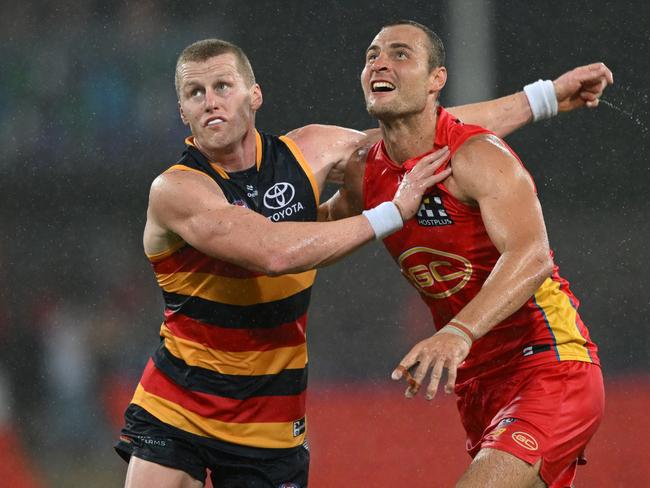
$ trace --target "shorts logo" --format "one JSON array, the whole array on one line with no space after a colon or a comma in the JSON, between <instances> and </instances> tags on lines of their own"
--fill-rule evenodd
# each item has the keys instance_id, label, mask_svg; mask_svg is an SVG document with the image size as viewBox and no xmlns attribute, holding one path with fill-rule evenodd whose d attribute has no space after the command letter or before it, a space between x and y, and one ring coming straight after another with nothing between
<instances>
[{"instance_id":1,"label":"shorts logo","mask_svg":"<svg viewBox=\"0 0 650 488\"><path fill-rule=\"evenodd\" d=\"M452 225L454 222L448 215L440 196L436 195L431 195L423 197L421 204L416 216L419 226L441 226Z\"/></svg>"},{"instance_id":2,"label":"shorts logo","mask_svg":"<svg viewBox=\"0 0 650 488\"><path fill-rule=\"evenodd\" d=\"M415 247L406 251L399 256L398 261L403 273L422 293L436 299L444 299L460 291L471 278L473 271L472 262L461 256L425 247Z\"/></svg>"},{"instance_id":3,"label":"shorts logo","mask_svg":"<svg viewBox=\"0 0 650 488\"><path fill-rule=\"evenodd\" d=\"M506 427L502 427L496 429L487 435L486 437L497 438L503 434L507 429Z\"/></svg>"},{"instance_id":4,"label":"shorts logo","mask_svg":"<svg viewBox=\"0 0 650 488\"><path fill-rule=\"evenodd\" d=\"M515 442L526 449L532 451L538 450L538 444L533 436L525 432L517 431L512 434L512 437Z\"/></svg>"},{"instance_id":5,"label":"shorts logo","mask_svg":"<svg viewBox=\"0 0 650 488\"><path fill-rule=\"evenodd\" d=\"M300 488L300 485L294 483L288 482L290 483L283 483L278 486L278 488Z\"/></svg>"},{"instance_id":6,"label":"shorts logo","mask_svg":"<svg viewBox=\"0 0 650 488\"><path fill-rule=\"evenodd\" d=\"M297 437L304 433L306 425L305 424L305 417L293 422L293 437Z\"/></svg>"},{"instance_id":7,"label":"shorts logo","mask_svg":"<svg viewBox=\"0 0 650 488\"><path fill-rule=\"evenodd\" d=\"M264 205L268 208L274 210L278 210L290 204L295 196L295 188L291 183L285 182L276 183L265 192L263 199Z\"/></svg>"},{"instance_id":8,"label":"shorts logo","mask_svg":"<svg viewBox=\"0 0 650 488\"><path fill-rule=\"evenodd\" d=\"M517 419L515 418L504 418L499 422L498 427L502 427L510 424L516 422Z\"/></svg>"}]
</instances>

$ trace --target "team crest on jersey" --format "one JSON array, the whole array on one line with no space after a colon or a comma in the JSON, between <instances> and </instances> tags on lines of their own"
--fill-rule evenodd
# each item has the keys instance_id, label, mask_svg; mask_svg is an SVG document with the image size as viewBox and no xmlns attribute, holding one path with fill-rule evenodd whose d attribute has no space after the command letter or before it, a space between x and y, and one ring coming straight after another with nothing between
<instances>
[{"instance_id":1,"label":"team crest on jersey","mask_svg":"<svg viewBox=\"0 0 650 488\"><path fill-rule=\"evenodd\" d=\"M416 215L417 221L419 225L428 227L435 226L441 226L452 225L454 222L449 216L445 208L441 197L437 195L428 195L423 198L420 207Z\"/></svg>"},{"instance_id":2,"label":"team crest on jersey","mask_svg":"<svg viewBox=\"0 0 650 488\"><path fill-rule=\"evenodd\" d=\"M424 294L435 299L444 299L458 292L465 286L472 276L473 272L473 267L471 262L462 256L421 246L417 246L409 249L399 256L398 261L404 275Z\"/></svg>"},{"instance_id":3,"label":"team crest on jersey","mask_svg":"<svg viewBox=\"0 0 650 488\"><path fill-rule=\"evenodd\" d=\"M240 199L237 199L233 201L232 200L231 204L237 206L248 208L248 206L244 200Z\"/></svg>"}]
</instances>

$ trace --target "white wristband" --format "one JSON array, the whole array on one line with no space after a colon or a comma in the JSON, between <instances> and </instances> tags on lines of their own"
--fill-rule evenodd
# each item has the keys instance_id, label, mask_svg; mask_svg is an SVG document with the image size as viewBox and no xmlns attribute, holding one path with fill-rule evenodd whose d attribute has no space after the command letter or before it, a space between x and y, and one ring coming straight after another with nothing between
<instances>
[{"instance_id":1,"label":"white wristband","mask_svg":"<svg viewBox=\"0 0 650 488\"><path fill-rule=\"evenodd\" d=\"M555 116L558 112L558 104L553 82L550 80L539 80L524 87L524 91L528 99L533 115L533 120L536 121L546 119Z\"/></svg>"},{"instance_id":2,"label":"white wristband","mask_svg":"<svg viewBox=\"0 0 650 488\"><path fill-rule=\"evenodd\" d=\"M398 208L391 200L387 202L384 202L373 208L362 212L362 213L368 220L375 234L377 240L381 240L403 227L403 221Z\"/></svg>"}]
</instances>

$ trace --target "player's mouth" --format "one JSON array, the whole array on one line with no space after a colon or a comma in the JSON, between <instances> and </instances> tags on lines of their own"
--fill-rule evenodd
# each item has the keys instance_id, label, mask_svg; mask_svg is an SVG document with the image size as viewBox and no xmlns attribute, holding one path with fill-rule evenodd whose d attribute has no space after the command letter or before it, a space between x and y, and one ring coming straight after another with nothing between
<instances>
[{"instance_id":1,"label":"player's mouth","mask_svg":"<svg viewBox=\"0 0 650 488\"><path fill-rule=\"evenodd\" d=\"M385 92L389 92L393 91L397 87L391 83L387 81L375 81L371 82L371 91L374 93Z\"/></svg>"},{"instance_id":2,"label":"player's mouth","mask_svg":"<svg viewBox=\"0 0 650 488\"><path fill-rule=\"evenodd\" d=\"M221 117L213 117L208 119L204 125L207 127L214 127L219 125L225 122L225 119Z\"/></svg>"}]
</instances>

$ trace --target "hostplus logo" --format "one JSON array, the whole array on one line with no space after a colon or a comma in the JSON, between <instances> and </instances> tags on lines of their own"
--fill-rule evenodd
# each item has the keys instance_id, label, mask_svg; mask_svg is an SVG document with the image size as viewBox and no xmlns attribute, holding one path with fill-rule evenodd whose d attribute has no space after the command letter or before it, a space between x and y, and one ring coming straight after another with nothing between
<instances>
[{"instance_id":1,"label":"hostplus logo","mask_svg":"<svg viewBox=\"0 0 650 488\"><path fill-rule=\"evenodd\" d=\"M424 197L416 216L418 224L421 226L428 226L426 227L452 225L454 222L449 216L445 208L441 197L436 195Z\"/></svg>"}]
</instances>

